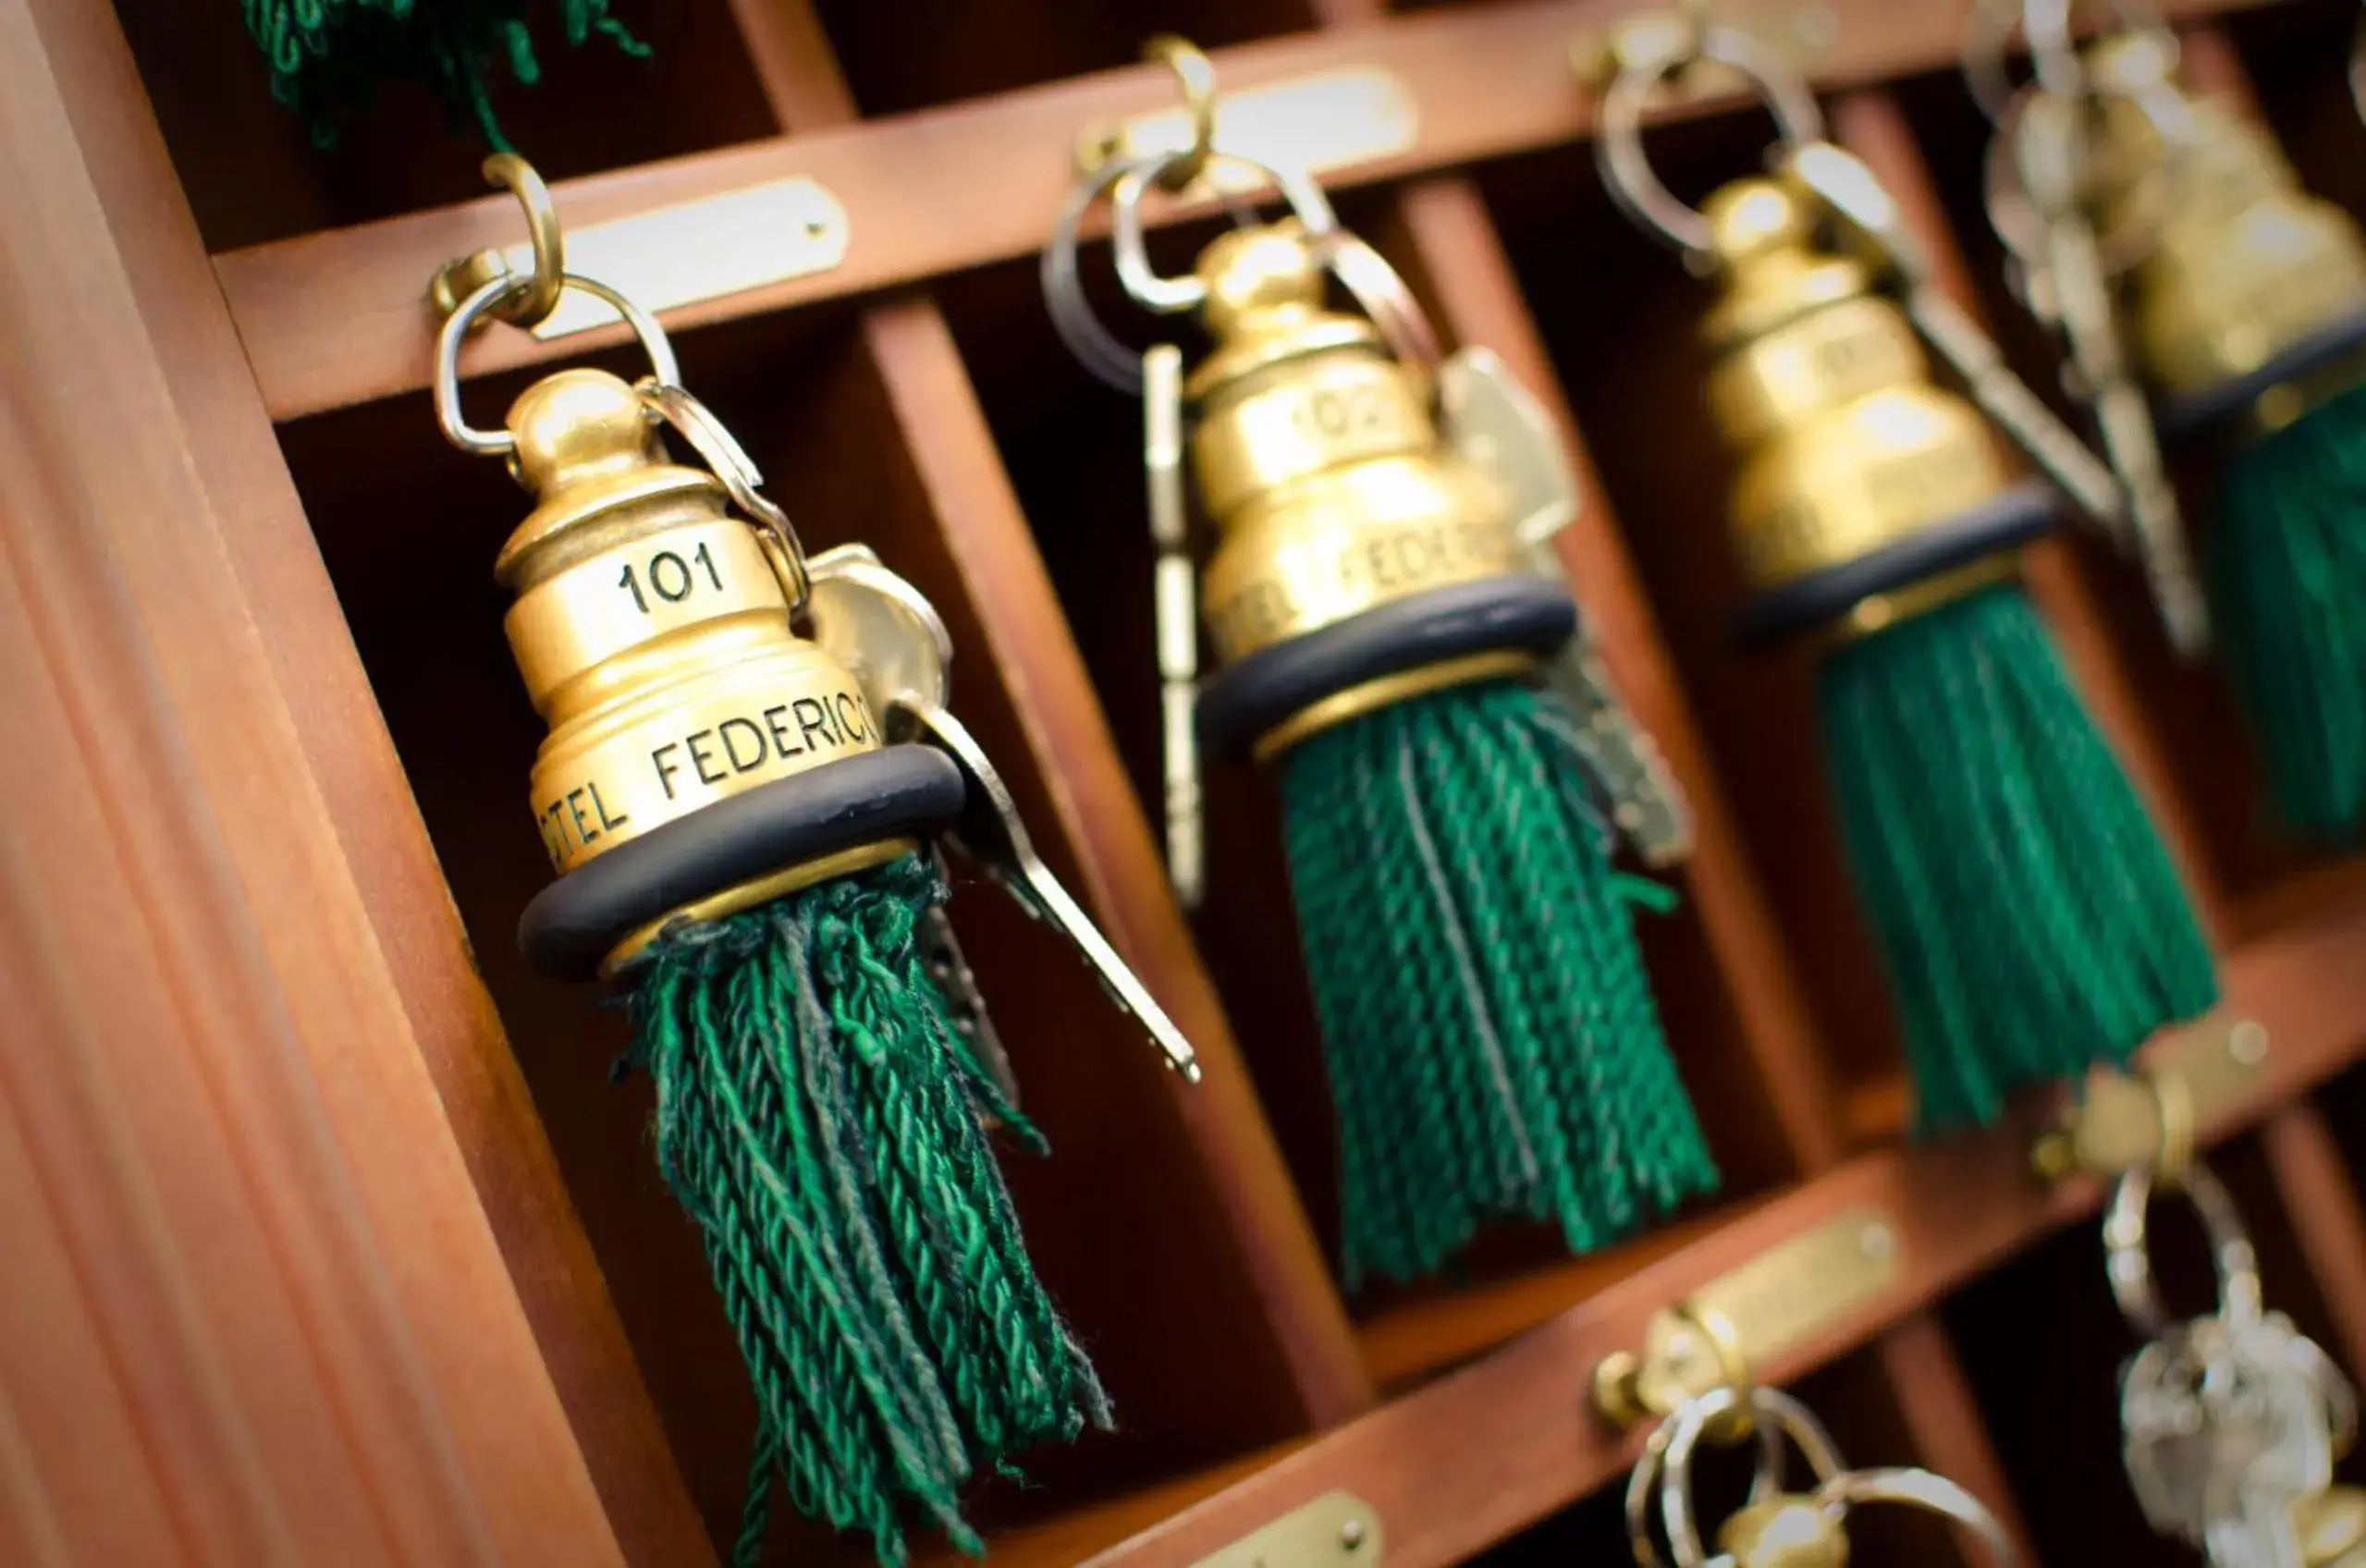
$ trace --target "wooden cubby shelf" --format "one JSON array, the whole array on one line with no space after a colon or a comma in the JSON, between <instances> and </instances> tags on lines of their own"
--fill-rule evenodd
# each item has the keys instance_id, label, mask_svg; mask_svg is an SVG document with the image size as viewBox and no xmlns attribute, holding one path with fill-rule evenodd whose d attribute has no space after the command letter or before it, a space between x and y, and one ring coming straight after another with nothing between
<instances>
[{"instance_id":1,"label":"wooden cubby shelf","mask_svg":"<svg viewBox=\"0 0 2366 1568\"><path fill-rule=\"evenodd\" d=\"M604 223L797 174L818 179L846 204L854 241L840 267L678 312L668 321L698 325L919 281L1039 251L1073 173L1067 160L1080 129L1166 104L1174 90L1162 68L1133 66L999 94L559 181L553 189L562 214L578 223ZM514 203L499 196L229 250L215 256L216 269L272 416L285 420L418 388L426 384L429 349L421 327L422 282L446 259L516 239ZM1407 153L1327 174L1335 189L1388 180L1584 138L1594 102L1571 78L1567 46L1580 31L1637 8L1624 0L1544 1L1359 17L1344 27L1209 50L1224 86L1244 88L1348 65L1379 66L1398 77L1418 106L1419 140ZM1837 89L1951 66L1960 46L1960 21L1947 6L1826 0L1833 43L1813 63L1819 87ZM619 339L622 329L552 343L504 334L471 355L472 374L541 362ZM2162 8L2176 18L2246 10L2263 0L2179 0ZM1729 98L1691 98L1656 111L1661 120L1733 107ZM1183 202L1153 218L1177 222L1207 210ZM1573 165L1573 182L1593 177Z\"/></svg>"},{"instance_id":2,"label":"wooden cubby shelf","mask_svg":"<svg viewBox=\"0 0 2366 1568\"><path fill-rule=\"evenodd\" d=\"M591 225L802 175L843 204L852 240L837 267L666 313L689 384L743 440L812 547L865 540L938 605L957 646L954 704L999 764L1047 858L1200 1049L1207 1082L1181 1087L1048 934L977 877L958 877L952 912L1053 1158L1005 1161L1033 1254L1115 1394L1122 1431L1041 1455L970 1500L1004 1568L1183 1568L1304 1501L1345 1488L1380 1511L1390 1568L1623 1557L1611 1491L1641 1441L1591 1414L1591 1369L1693 1287L1848 1207L1877 1207L1901 1245L1893 1283L1759 1373L1802 1389L1858 1461L1938 1467L1987 1501L2033 1561L2175 1563L2120 1498L2086 1507L2065 1476L2112 1486L2113 1371L2129 1350L2088 1232L2100 1185L2039 1181L2027 1158L2044 1098L1990 1133L1915 1143L1897 1035L1830 825L1805 656L1747 657L1722 631L1736 592L1694 331L1707 291L1611 207L1584 145L1595 115L1567 53L1636 0L1154 0L1134 8L1036 0L902 15L885 0L614 0L655 55L551 49L540 85L496 103L572 225ZM392 92L322 150L270 98L232 0L0 0L0 736L21 765L0 770L0 1450L8 1459L0 1562L708 1564L729 1554L754 1412L697 1243L650 1160L646 1083L609 1084L621 1020L516 958L516 913L548 874L520 805L540 730L505 648L491 558L525 506L498 466L448 449L430 409L425 282L442 261L522 233L431 104ZM1158 798L1158 716L1136 405L1090 380L1051 330L1036 272L1082 128L1171 104L1173 84L1135 52L1162 29L1206 43L1228 90L1357 66L1391 72L1416 111L1409 145L1324 176L1344 218L1402 272L1448 340L1498 352L1563 429L1585 497L1560 545L1614 676L1692 801L1698 847L1642 939L1673 1048L1726 1182L1721 1194L1591 1257L1522 1228L1489 1236L1448 1280L1351 1297L1335 1282L1332 1116L1265 780L1242 768L1210 776L1211 895L1192 918L1171 895L1145 802ZM2271 1301L2366 1373L2366 858L2299 848L2270 831L2218 673L2169 656L2127 566L2084 537L2028 551L2031 591L2188 873L2238 1015L2265 1026L2270 1055L2202 1133L2256 1229ZM2053 395L2055 352L2010 297L1979 199L1985 126L1956 77L1957 2L1711 0L1745 22L1804 13L1833 134L1877 169L2026 378ZM2341 68L2357 11L2339 0L2172 0L2196 80L2253 97L2314 189L2366 215L2366 139ZM1655 107L1654 157L1687 195L1759 166L1765 116L1715 96ZM634 365L617 330L546 342L504 328L470 346L463 369L479 420L559 361ZM780 1520L766 1562L854 1565L864 1543ZM1869 1533L1858 1561L1977 1568L1958 1543ZM1179 259L1217 214L1169 204L1153 246ZM2042 1377L2061 1418L2032 1420L2013 1384Z\"/></svg>"}]
</instances>

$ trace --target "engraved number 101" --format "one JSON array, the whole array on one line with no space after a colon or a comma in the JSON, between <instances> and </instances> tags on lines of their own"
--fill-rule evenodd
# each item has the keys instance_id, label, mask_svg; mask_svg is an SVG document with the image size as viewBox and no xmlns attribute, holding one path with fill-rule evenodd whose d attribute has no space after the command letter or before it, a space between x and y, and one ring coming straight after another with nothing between
<instances>
[{"instance_id":1,"label":"engraved number 101","mask_svg":"<svg viewBox=\"0 0 2366 1568\"><path fill-rule=\"evenodd\" d=\"M1369 438L1386 434L1391 427L1392 408L1379 386L1367 385L1319 389L1292 407L1291 413L1302 435L1311 439L1337 441L1352 437Z\"/></svg>"},{"instance_id":2,"label":"engraved number 101","mask_svg":"<svg viewBox=\"0 0 2366 1568\"><path fill-rule=\"evenodd\" d=\"M671 551L661 551L650 559L646 568L647 589L668 604L680 602L695 588L692 561L701 566L716 590L721 590L720 575L706 543L702 543L688 559ZM633 565L628 562L619 577L619 586L631 594L638 609L644 614L650 613L650 606L644 591L642 576Z\"/></svg>"}]
</instances>

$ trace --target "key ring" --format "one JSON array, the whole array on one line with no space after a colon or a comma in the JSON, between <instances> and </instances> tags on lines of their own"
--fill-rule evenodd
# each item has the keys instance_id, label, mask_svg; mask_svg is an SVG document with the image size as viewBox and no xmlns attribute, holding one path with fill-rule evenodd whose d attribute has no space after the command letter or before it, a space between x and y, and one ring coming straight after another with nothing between
<instances>
[{"instance_id":1,"label":"key ring","mask_svg":"<svg viewBox=\"0 0 2366 1568\"><path fill-rule=\"evenodd\" d=\"M471 454L507 457L515 450L515 436L506 429L484 430L470 426L461 409L459 361L461 346L481 316L498 313L496 306L512 297L527 295L538 286L533 275L513 273L494 276L471 291L444 323L437 338L433 387L434 402L439 427L451 444ZM647 355L660 385L679 383L679 367L668 337L654 316L615 289L581 275L564 274L561 286L587 293L614 308L630 325Z\"/></svg>"},{"instance_id":2,"label":"key ring","mask_svg":"<svg viewBox=\"0 0 2366 1568\"><path fill-rule=\"evenodd\" d=\"M756 524L759 544L788 597L791 617L801 615L811 598L813 580L805 550L786 511L761 491L763 474L735 437L711 410L675 381L663 374L644 378L634 386L646 410L683 437L724 485L730 499Z\"/></svg>"},{"instance_id":3,"label":"key ring","mask_svg":"<svg viewBox=\"0 0 2366 1568\"><path fill-rule=\"evenodd\" d=\"M2017 7L1980 0L1968 10L1960 69L1973 99L1992 124L2001 120L2019 89L2006 68L2010 43L2017 31L2028 42L2040 85L2069 95L2082 90L2084 70L2076 50L2072 19L2076 0L2029 0ZM2155 33L2164 41L2175 60L2176 36L2149 0L2112 0L2111 12L2122 29Z\"/></svg>"},{"instance_id":4,"label":"key ring","mask_svg":"<svg viewBox=\"0 0 2366 1568\"><path fill-rule=\"evenodd\" d=\"M2023 90L2011 80L2006 61L2012 38L2017 31L2027 43L2039 87L2068 97L2083 89L2083 69L2075 49L2071 21L2076 0L2027 0L2016 6L1978 0L1967 12L1960 68L1973 99L1992 124L2000 124L2013 101Z\"/></svg>"},{"instance_id":5,"label":"key ring","mask_svg":"<svg viewBox=\"0 0 2366 1568\"><path fill-rule=\"evenodd\" d=\"M1678 1427L1674 1413L1653 1427L1629 1480L1624 1501L1632 1550L1639 1568L1660 1568L1661 1560L1650 1537L1649 1516L1651 1501L1660 1491L1666 1453ZM1761 1502L1780 1490L1783 1483L1784 1430L1779 1421L1753 1421L1750 1433L1756 1448L1754 1474L1747 1501ZM1722 1388L1704 1397L1725 1396L1716 1414L1733 1414L1741 1403L1732 1388Z\"/></svg>"},{"instance_id":6,"label":"key ring","mask_svg":"<svg viewBox=\"0 0 2366 1568\"><path fill-rule=\"evenodd\" d=\"M1093 311L1083 288L1078 251L1083 216L1105 195L1113 202L1112 239L1122 281L1136 301L1161 314L1195 308L1205 294L1196 278L1158 279L1147 261L1138 207L1143 194L1167 169L1193 156L1193 152L1158 151L1131 160L1112 159L1072 183L1038 265L1040 285L1058 336L1092 374L1121 391L1138 394L1141 385L1140 355L1107 328ZM1332 232L1336 220L1318 187L1303 175L1293 178L1257 160L1212 149L1208 161L1238 165L1261 174L1279 190L1312 235ZM1181 289L1180 302L1159 303L1137 291L1136 282L1146 280L1157 299L1173 300ZM1131 253L1122 247L1130 217Z\"/></svg>"},{"instance_id":7,"label":"key ring","mask_svg":"<svg viewBox=\"0 0 2366 1568\"><path fill-rule=\"evenodd\" d=\"M1150 180L1163 178L1168 168L1194 154L1169 153L1122 168L1111 189L1113 259L1120 280L1134 301L1156 313L1177 313L1198 308L1207 299L1207 284L1195 274L1167 278L1157 274L1148 257L1139 204ZM1302 169L1284 172L1255 159L1220 151L1212 153L1212 162L1237 164L1263 173L1283 195L1293 212L1314 239L1322 240L1336 231L1336 218L1323 191Z\"/></svg>"},{"instance_id":8,"label":"key ring","mask_svg":"<svg viewBox=\"0 0 2366 1568\"><path fill-rule=\"evenodd\" d=\"M2019 1556L1999 1521L1979 1500L1955 1482L1928 1471L1900 1467L1848 1472L1824 1480L1815 1494L1815 1502L1838 1519L1859 1503L1875 1502L1903 1504L1942 1515L1972 1532L1987 1550L1998 1568L2017 1568Z\"/></svg>"},{"instance_id":9,"label":"key ring","mask_svg":"<svg viewBox=\"0 0 2366 1568\"><path fill-rule=\"evenodd\" d=\"M2361 117L2366 119L2366 16L2361 18L2354 33L2346 74L2352 97Z\"/></svg>"},{"instance_id":10,"label":"key ring","mask_svg":"<svg viewBox=\"0 0 2366 1568\"><path fill-rule=\"evenodd\" d=\"M2095 234L2096 261L2106 277L2121 276L2156 251L2162 229L2172 212L2183 158L2196 139L2183 98L2154 86L2096 80L2080 67L2074 98L2043 80L2017 89L1990 113L1996 129L1984 159L1983 202L1993 231L2025 270L2043 268L2046 214L2029 194L2019 154L2028 114L2041 97L2055 97L2083 109L2094 100L2112 99L2131 105L2145 116L2161 141L2164 156L2128 183L2128 203L2111 228ZM2083 119L2064 131L2071 162L2083 165L2090 131ZM2164 31L2156 35L2169 53L2162 68L2174 72L2176 39ZM2074 187L2088 175L2082 166L2065 170L2064 182ZM2057 193L2066 201L2080 199L2075 188Z\"/></svg>"},{"instance_id":11,"label":"key ring","mask_svg":"<svg viewBox=\"0 0 2366 1568\"><path fill-rule=\"evenodd\" d=\"M1190 153L1160 151L1129 161L1112 161L1073 184L1042 256L1038 276L1057 335L1092 374L1120 390L1138 394L1141 385L1140 355L1111 333L1094 312L1082 287L1077 246L1084 214L1106 194L1113 201L1112 248L1117 271L1130 297L1158 314L1195 310L1205 300L1205 285L1195 276L1170 278L1158 276L1148 259L1139 202L1166 168ZM1341 228L1319 185L1302 171L1286 174L1264 162L1215 149L1209 161L1237 165L1260 174L1279 190L1303 226L1318 257L1375 323L1399 358L1423 370L1434 369L1443 356L1435 334L1400 275L1367 242Z\"/></svg>"},{"instance_id":12,"label":"key ring","mask_svg":"<svg viewBox=\"0 0 2366 1568\"><path fill-rule=\"evenodd\" d=\"M1682 1406L1665 1425L1673 1427L1663 1454L1664 1475L1661 1486L1661 1521L1675 1568L1707 1568L1707 1553L1693 1517L1692 1457L1711 1421L1745 1398L1731 1388L1720 1388ZM1803 1403L1780 1390L1758 1386L1746 1396L1759 1427L1779 1436L1787 1435L1806 1458L1821 1488L1843 1476L1845 1466L1829 1433ZM1637 1563L1653 1568L1657 1557L1649 1553L1648 1536L1636 1536ZM1751 1501L1762 1501L1754 1488Z\"/></svg>"},{"instance_id":13,"label":"key ring","mask_svg":"<svg viewBox=\"0 0 2366 1568\"><path fill-rule=\"evenodd\" d=\"M1650 92L1675 69L1699 59L1731 67L1748 78L1773 116L1783 145L1795 148L1824 139L1822 116L1811 91L1770 45L1739 29L1710 24L1681 44L1625 64L1602 96L1596 157L1612 201L1628 217L1693 257L1710 251L1710 227L1703 214L1676 198L1651 168L1640 139L1642 115Z\"/></svg>"},{"instance_id":14,"label":"key ring","mask_svg":"<svg viewBox=\"0 0 2366 1568\"><path fill-rule=\"evenodd\" d=\"M2108 1276L2115 1297L2128 1323L2150 1340L2168 1332L2172 1321L2161 1299L2150 1256L2147 1214L2154 1179L2149 1168L2138 1167L2121 1175L2103 1221ZM2218 1287L2217 1317L2237 1331L2257 1325L2263 1315L2263 1292L2254 1249L2230 1195L2205 1166L2196 1159L2188 1166L2176 1190L2185 1194L2201 1219L2211 1246Z\"/></svg>"},{"instance_id":15,"label":"key ring","mask_svg":"<svg viewBox=\"0 0 2366 1568\"><path fill-rule=\"evenodd\" d=\"M1983 204L1993 232L2024 270L2042 270L2045 264L2045 217L2023 179L2017 148L2030 109L2049 90L2031 85L2017 92L1995 117L1996 129L1984 159ZM2119 223L2095 236L2096 261L2105 277L2122 276L2154 252L2170 204L2171 165L2164 164L2140 177L2136 188L2137 200Z\"/></svg>"}]
</instances>

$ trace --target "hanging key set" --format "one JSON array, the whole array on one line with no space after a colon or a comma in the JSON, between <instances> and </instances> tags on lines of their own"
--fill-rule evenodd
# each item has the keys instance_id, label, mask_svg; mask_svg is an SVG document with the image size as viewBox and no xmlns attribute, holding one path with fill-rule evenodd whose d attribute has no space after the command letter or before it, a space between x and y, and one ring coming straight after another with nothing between
<instances>
[{"instance_id":1,"label":"hanging key set","mask_svg":"<svg viewBox=\"0 0 2366 1568\"><path fill-rule=\"evenodd\" d=\"M1602 1416L1621 1427L1652 1427L1624 1494L1632 1553L1641 1568L1671 1561L1680 1568L1840 1568L1849 1561L1847 1519L1867 1505L1902 1505L1937 1513L1956 1525L1995 1564L2013 1565L2020 1561L2001 1524L1974 1496L1943 1476L1909 1466L1851 1470L1825 1428L1799 1400L1756 1381L1756 1369L1875 1307L1895 1288L1902 1265L1897 1230L1878 1208L1852 1208L1784 1241L1651 1318L1640 1351L1607 1356L1595 1371L1592 1398ZM1716 1528L1714 1555L1705 1543L1694 1505L1693 1464L1702 1444L1751 1447L1756 1466L1747 1501ZM1804 1492L1790 1489L1787 1450L1796 1447L1811 1480Z\"/></svg>"},{"instance_id":2,"label":"hanging key set","mask_svg":"<svg viewBox=\"0 0 2366 1568\"><path fill-rule=\"evenodd\" d=\"M1611 867L1622 841L1651 866L1673 865L1689 849L1687 813L1663 760L1614 691L1552 545L1577 506L1573 472L1549 416L1484 349L1444 354L1409 289L1376 251L1340 227L1320 188L1298 167L1273 168L1219 145L1213 68L1187 43L1167 37L1149 51L1175 70L1194 133L1185 144L1082 166L1043 258L1044 297L1061 338L1096 377L1143 398L1170 871L1183 903L1196 905L1207 879L1200 756L1265 763L1280 784L1290 879L1339 1116L1343 1276L1410 1280L1437 1272L1492 1220L1547 1220L1580 1253L1619 1237L1715 1181L1693 1112L1665 1047L1631 925L1631 904L1658 901L1658 890ZM1262 222L1243 205L1186 276L1157 273L1146 249L1144 203L1223 171L1271 186L1291 215ZM1078 240L1085 213L1109 202L1116 275L1128 300L1156 318L1195 312L1214 348L1188 374L1177 343L1131 349L1097 317L1081 283ZM1194 496L1216 539L1202 567L1193 563ZM1203 629L1219 668L1201 678ZM1330 308L1334 282L1357 309Z\"/></svg>"},{"instance_id":3,"label":"hanging key set","mask_svg":"<svg viewBox=\"0 0 2366 1568\"><path fill-rule=\"evenodd\" d=\"M531 808L558 878L523 911L519 941L530 963L558 979L614 981L633 1017L632 1061L655 1080L659 1166L702 1233L756 1395L758 1424L738 1562L759 1556L776 1475L801 1510L869 1534L883 1562L904 1560L903 1512L915 1505L958 1544L980 1545L961 1513L961 1489L1035 1445L1110 1422L1095 1374L1034 1274L986 1137L989 1124L1036 1144L945 913L944 844L1069 939L1183 1078L1199 1075L1193 1049L1034 852L1006 786L947 704L950 641L929 603L862 545L809 555L744 450L683 386L666 334L631 299L568 270L549 192L521 159L499 154L485 172L520 196L534 242L531 272L483 251L438 276L435 406L445 435L462 451L500 458L538 503L497 553L495 576L515 596L504 624L528 693L549 727L532 770ZM498 431L472 427L460 409L460 359L472 330L488 318L528 327L570 289L599 298L630 322L654 373L634 385L598 370L563 369L527 387ZM666 432L684 440L706 466L673 462Z\"/></svg>"},{"instance_id":4,"label":"hanging key set","mask_svg":"<svg viewBox=\"0 0 2366 1568\"><path fill-rule=\"evenodd\" d=\"M2102 1226L2111 1288L2128 1323L2147 1341L2123 1367L2121 1419L2127 1475L2148 1521L2159 1532L2200 1550L2213 1568L2356 1568L2366 1560L2366 1493L2334 1484L2333 1464L2357 1437L2356 1390L2320 1346L2298 1332L2282 1314L2266 1311L2254 1251L2231 1197L2214 1176L2187 1151L2172 1151L2171 1163L2137 1167L2119 1179ZM2214 1309L2182 1321L2172 1319L2157 1290L2149 1247L2148 1207L2156 1187L2174 1191L2190 1202L2208 1237L2218 1282Z\"/></svg>"},{"instance_id":5,"label":"hanging key set","mask_svg":"<svg viewBox=\"0 0 2366 1568\"><path fill-rule=\"evenodd\" d=\"M1985 0L1973 9L1964 65L1975 95L1997 124L1987 168L1987 210L2013 260L2008 281L2035 315L2062 334L2065 386L2088 408L2131 505L2122 538L2140 559L2170 644L2190 656L2213 644L2264 763L2266 792L2288 829L2310 838L2348 842L2366 821L2366 566L2351 544L2351 521L2366 492L2354 473L2366 412L2366 241L2347 214L2307 192L2250 106L2182 85L2178 38L2143 5L2116 4L2102 34L2080 48L2070 36L2070 0ZM2217 465L2207 516L2183 517L2162 455L2164 444ZM2030 48L2035 80L2016 91L2004 67L2004 43L2017 29Z\"/></svg>"},{"instance_id":6,"label":"hanging key set","mask_svg":"<svg viewBox=\"0 0 2366 1568\"><path fill-rule=\"evenodd\" d=\"M1700 331L1712 358L1706 401L1739 464L1729 496L1732 543L1753 594L1735 619L1743 643L1807 637L1820 646L1817 701L1837 815L1863 909L1890 979L1914 1075L1919 1126L1932 1131L1994 1122L2016 1089L2125 1062L2157 1028L2200 1017L2217 998L2213 963L2174 865L2117 760L2085 709L2018 579L2017 549L2052 529L2065 504L2115 528L2125 508L2115 477L2004 364L1997 349L1934 282L1922 247L1871 168L1826 139L1815 96L1771 46L1747 32L1687 12L1616 31L1601 57L1598 165L1617 206L1718 288ZM1706 62L1740 73L1772 113L1780 135L1764 174L1731 181L1697 211L1675 198L1654 173L1641 139L1645 106L1671 78ZM2011 478L1986 423L2006 434L2053 486ZM1931 380L1925 346L1951 370L1969 400Z\"/></svg>"}]
</instances>

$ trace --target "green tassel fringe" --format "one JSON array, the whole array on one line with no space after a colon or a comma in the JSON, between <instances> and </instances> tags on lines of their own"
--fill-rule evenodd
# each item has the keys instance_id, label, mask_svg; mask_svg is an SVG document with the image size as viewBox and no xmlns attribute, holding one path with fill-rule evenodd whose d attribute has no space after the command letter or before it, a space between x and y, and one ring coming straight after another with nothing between
<instances>
[{"instance_id":1,"label":"green tassel fringe","mask_svg":"<svg viewBox=\"0 0 2366 1568\"><path fill-rule=\"evenodd\" d=\"M2216 1001L2213 963L2172 864L2131 785L2074 692L2035 609L2016 584L1973 594L1834 651L1821 667L1820 704L1841 821L1862 899L1899 1006L1925 1132L1993 1122L2017 1086L2076 1075L2093 1063L2122 1063L2156 1027L2198 1016Z\"/></svg>"},{"instance_id":2,"label":"green tassel fringe","mask_svg":"<svg viewBox=\"0 0 2366 1568\"><path fill-rule=\"evenodd\" d=\"M698 1226L755 1391L760 1415L749 1502L734 1563L756 1561L774 1475L797 1508L843 1529L866 1529L883 1564L907 1561L898 1498L911 1500L964 1550L983 1549L959 1511L958 1489L980 1467L1008 1472L1008 1455L1109 1422L1107 1401L1086 1360L1036 1278L980 1121L985 1112L1039 1151L1042 1143L962 1043L916 949L916 924L945 888L919 860L910 857L714 923L682 923L662 934L627 976L637 1060L656 1084L656 1152L666 1179Z\"/></svg>"},{"instance_id":3,"label":"green tassel fringe","mask_svg":"<svg viewBox=\"0 0 2366 1568\"><path fill-rule=\"evenodd\" d=\"M472 121L494 151L512 151L492 111L486 79L499 62L520 84L532 86L541 72L527 18L532 0L243 0L246 28L269 62L273 97L305 119L317 146L334 145L336 114L370 99L386 80L409 80L426 87L443 104L456 127ZM570 46L579 46L598 32L626 55L644 58L649 52L609 12L612 0L556 0L561 34Z\"/></svg>"},{"instance_id":4,"label":"green tassel fringe","mask_svg":"<svg viewBox=\"0 0 2366 1568\"><path fill-rule=\"evenodd\" d=\"M2366 386L2345 393L2233 457L2224 476L2220 513L2206 546L2212 595L2222 655L2265 758L2275 808L2289 826L2319 840L2354 840L2366 822Z\"/></svg>"},{"instance_id":5,"label":"green tassel fringe","mask_svg":"<svg viewBox=\"0 0 2366 1568\"><path fill-rule=\"evenodd\" d=\"M1526 685L1507 682L1455 689L1398 704L1317 734L1290 752L1281 779L1292 883L1337 1108L1342 1182L1342 1271L1351 1289L1371 1274L1406 1281L1436 1271L1491 1219L1556 1220L1573 1251L1595 1249L1717 1181L1694 1115L1664 1044L1630 923L1630 907L1663 891L1610 871L1606 814L1571 741L1575 721L1560 704Z\"/></svg>"}]
</instances>

